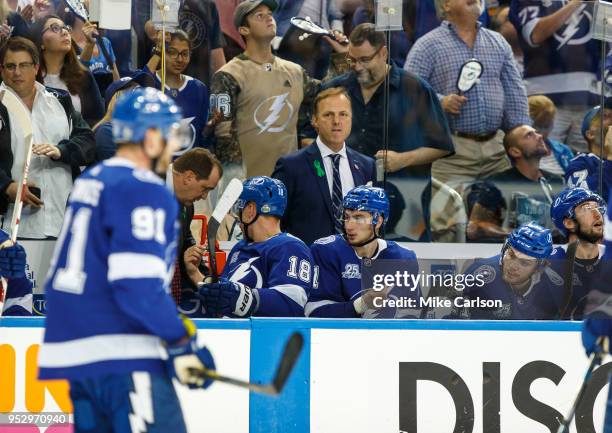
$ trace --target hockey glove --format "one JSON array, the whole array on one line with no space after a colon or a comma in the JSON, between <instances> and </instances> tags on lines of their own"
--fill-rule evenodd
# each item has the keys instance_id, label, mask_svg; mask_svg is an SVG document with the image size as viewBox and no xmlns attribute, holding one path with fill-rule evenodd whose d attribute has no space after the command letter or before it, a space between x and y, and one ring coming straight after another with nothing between
<instances>
[{"instance_id":1,"label":"hockey glove","mask_svg":"<svg viewBox=\"0 0 612 433\"><path fill-rule=\"evenodd\" d=\"M209 378L204 378L198 375L194 374L194 371L211 370L215 370L215 363L211 352L205 347L198 347L195 331L195 325L187 318L183 317L189 339L185 344L172 344L167 346L168 355L167 366L168 370L172 377L176 377L182 384L186 385L190 388L207 388L212 384L213 380Z\"/></svg>"},{"instance_id":2,"label":"hockey glove","mask_svg":"<svg viewBox=\"0 0 612 433\"><path fill-rule=\"evenodd\" d=\"M609 336L612 329L612 319L594 318L588 318L583 322L582 335L582 340L587 356L591 356L592 353L609 353Z\"/></svg>"},{"instance_id":3,"label":"hockey glove","mask_svg":"<svg viewBox=\"0 0 612 433\"><path fill-rule=\"evenodd\" d=\"M0 229L0 276L7 278L25 278L26 253L23 247L19 244L12 244L7 233Z\"/></svg>"},{"instance_id":4,"label":"hockey glove","mask_svg":"<svg viewBox=\"0 0 612 433\"><path fill-rule=\"evenodd\" d=\"M228 315L232 315L238 317L249 317L257 310L259 299L257 289L252 289L241 283L237 283L226 280L220 280L218 283L202 284L198 286L199 292L199 296L202 300L206 309L207 315L214 317Z\"/></svg>"}]
</instances>

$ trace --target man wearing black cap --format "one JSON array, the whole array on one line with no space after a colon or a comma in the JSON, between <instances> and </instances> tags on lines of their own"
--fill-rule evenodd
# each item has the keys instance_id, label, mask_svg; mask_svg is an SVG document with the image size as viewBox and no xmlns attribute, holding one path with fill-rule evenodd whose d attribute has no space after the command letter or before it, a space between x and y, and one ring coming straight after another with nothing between
<instances>
[{"instance_id":1,"label":"man wearing black cap","mask_svg":"<svg viewBox=\"0 0 612 433\"><path fill-rule=\"evenodd\" d=\"M216 125L217 155L224 164L234 165L234 174L249 177L259 175L270 175L278 158L298 149L297 130L299 112L302 104L310 101L317 91L319 82L308 77L301 66L272 55L271 42L276 34L276 23L272 14L277 7L276 0L248 0L238 5L234 13L234 24L245 41L246 50L220 69L213 77L211 87L211 109L223 112L223 119ZM328 38L327 40L336 52L344 52L346 48Z\"/></svg>"},{"instance_id":2,"label":"man wearing black cap","mask_svg":"<svg viewBox=\"0 0 612 433\"><path fill-rule=\"evenodd\" d=\"M600 106L596 106L587 112L582 123L582 134L588 145L589 153L581 153L571 160L568 166L565 177L568 187L581 187L599 193L608 203L609 191L612 186L612 136L607 132L612 124L612 98L608 98L605 103L603 114L603 127L606 137L604 142L603 165L603 191L599 191L599 174L602 167L600 129L602 122L602 116Z\"/></svg>"}]
</instances>

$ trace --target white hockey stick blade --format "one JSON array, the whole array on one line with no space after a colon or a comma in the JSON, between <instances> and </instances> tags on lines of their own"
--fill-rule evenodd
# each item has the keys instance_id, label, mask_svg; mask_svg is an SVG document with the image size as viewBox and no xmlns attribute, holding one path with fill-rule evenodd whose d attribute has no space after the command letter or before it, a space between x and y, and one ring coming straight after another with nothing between
<instances>
[{"instance_id":1,"label":"white hockey stick blade","mask_svg":"<svg viewBox=\"0 0 612 433\"><path fill-rule=\"evenodd\" d=\"M216 206L212 214L211 218L219 222L220 223L231 209L234 204L239 197L242 192L243 188L242 182L234 177L230 182L223 193Z\"/></svg>"}]
</instances>

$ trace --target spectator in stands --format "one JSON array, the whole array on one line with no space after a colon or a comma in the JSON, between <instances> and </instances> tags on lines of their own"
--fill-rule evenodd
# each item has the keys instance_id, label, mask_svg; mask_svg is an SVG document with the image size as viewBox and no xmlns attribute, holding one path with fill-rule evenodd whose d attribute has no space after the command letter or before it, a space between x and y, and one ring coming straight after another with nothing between
<instances>
[{"instance_id":1,"label":"spectator in stands","mask_svg":"<svg viewBox=\"0 0 612 433\"><path fill-rule=\"evenodd\" d=\"M191 41L191 60L185 72L189 76L196 78L208 86L214 73L226 63L223 49L225 42L220 26L217 8L213 0L184 0L179 10L179 27L188 34ZM149 42L142 45L142 51L146 53L142 63L147 61L151 47L157 43L157 30L149 20L151 16L150 9L151 0L139 0L136 5L138 10L137 14L140 21L144 23L138 34L142 34L143 30L147 34Z\"/></svg>"},{"instance_id":2,"label":"spectator in stands","mask_svg":"<svg viewBox=\"0 0 612 433\"><path fill-rule=\"evenodd\" d=\"M350 134L352 122L351 100L343 88L329 88L317 95L314 104L313 125L319 134L315 143L294 153L279 158L272 176L283 182L287 189L287 207L281 221L283 230L299 238L309 245L320 238L342 232L341 211L342 199L351 189L376 179L376 174L374 160L346 146L345 140Z\"/></svg>"},{"instance_id":3,"label":"spectator in stands","mask_svg":"<svg viewBox=\"0 0 612 433\"><path fill-rule=\"evenodd\" d=\"M528 97L529 113L533 123L533 127L541 134L547 147L548 154L541 159L540 168L545 171L558 175L563 176L570 162L574 155L570 148L566 145L549 137L551 131L555 121L556 108L551 99L543 95L534 95Z\"/></svg>"},{"instance_id":4,"label":"spectator in stands","mask_svg":"<svg viewBox=\"0 0 612 433\"><path fill-rule=\"evenodd\" d=\"M211 109L221 111L225 117L216 125L215 135L217 140L216 154L223 163L233 167L234 173L229 178L243 176L242 170L237 164L242 164L246 177L271 174L277 159L298 149L297 134L298 116L302 103L308 105L318 90L319 82L310 78L300 66L273 55L270 44L277 32L273 12L277 6L276 0L244 1L235 9L234 24L246 41L246 50L218 71L213 78L211 89ZM344 46L327 38L334 48L341 52L347 50ZM339 32L337 37L343 37Z\"/></svg>"},{"instance_id":5,"label":"spectator in stands","mask_svg":"<svg viewBox=\"0 0 612 433\"><path fill-rule=\"evenodd\" d=\"M103 94L110 83L120 79L120 75L117 68L115 55L111 41L106 37L97 38L99 32L96 25L91 23L85 23L71 12L73 27L72 37L81 50L79 57L82 64L87 67L94 76L99 87L101 94ZM110 58L105 58L99 44L103 45Z\"/></svg>"},{"instance_id":6,"label":"spectator in stands","mask_svg":"<svg viewBox=\"0 0 612 433\"><path fill-rule=\"evenodd\" d=\"M11 10L6 0L0 0L0 43L3 43L11 37L18 36L29 38L30 34L28 24L20 14Z\"/></svg>"},{"instance_id":7,"label":"spectator in stands","mask_svg":"<svg viewBox=\"0 0 612 433\"><path fill-rule=\"evenodd\" d=\"M580 127L584 112L591 106L597 103L598 95L590 92L596 80L599 62L600 42L590 38L594 21L592 3L574 0L565 2L534 0L513 0L511 4L510 18L520 36L519 40L524 54L524 76L528 95L543 94L552 99L558 110L554 127L550 137L567 144L575 151L587 151L586 144L580 133Z\"/></svg>"},{"instance_id":8,"label":"spectator in stands","mask_svg":"<svg viewBox=\"0 0 612 433\"><path fill-rule=\"evenodd\" d=\"M178 305L181 301L182 291L189 290L193 292L196 288L196 284L203 281L203 269L199 268L204 250L193 238L190 227L194 212L194 201L206 199L208 195L217 185L223 173L221 165L211 152L206 149L198 148L187 151L173 162L169 168L166 180L168 187L173 190L182 209L180 216L181 231L178 239L177 256L177 261L171 287L173 297Z\"/></svg>"},{"instance_id":9,"label":"spectator in stands","mask_svg":"<svg viewBox=\"0 0 612 433\"><path fill-rule=\"evenodd\" d=\"M80 63L76 54L71 37L72 29L68 26L56 15L49 15L37 22L32 27L33 40L40 51L40 73L46 86L69 92L75 110L80 113L90 126L94 125L104 116L104 108L97 84L91 72Z\"/></svg>"},{"instance_id":10,"label":"spectator in stands","mask_svg":"<svg viewBox=\"0 0 612 433\"><path fill-rule=\"evenodd\" d=\"M146 71L136 71L132 76L123 78L112 83L107 89L105 95L105 99L107 106L106 112L102 119L92 128L95 134L96 146L96 161L101 161L113 157L117 151L117 146L113 139L112 130L112 115L117 97L124 92L131 90L137 87L155 87L155 78Z\"/></svg>"},{"instance_id":11,"label":"spectator in stands","mask_svg":"<svg viewBox=\"0 0 612 433\"><path fill-rule=\"evenodd\" d=\"M61 228L66 204L73 180L80 172L80 167L93 162L95 153L95 144L92 132L80 114L73 107L68 94L51 92L35 80L40 66L38 50L31 41L20 37L10 38L0 50L0 63L2 67L2 82L0 89L15 93L31 113L31 121L33 125L33 153L29 168L28 186L23 195L24 206L19 227L19 235L24 238L42 239L58 237ZM2 228L6 230L10 225L10 217L21 177L25 154L24 136L4 106L0 104L0 117L3 125L0 131L0 192L0 212L3 216Z\"/></svg>"},{"instance_id":12,"label":"spectator in stands","mask_svg":"<svg viewBox=\"0 0 612 433\"><path fill-rule=\"evenodd\" d=\"M453 146L449 128L436 94L425 81L393 64L387 65L388 52L385 34L376 30L372 23L363 23L354 28L349 38L348 59L352 72L335 78L323 84L322 89L338 86L346 88L353 104L353 128L347 142L348 146L366 155L375 157L385 163L386 170L398 176L424 178L427 185L423 194L425 202L423 212L426 227L429 227L429 199L431 195L429 183L431 163L453 152ZM389 79L389 104L388 117L385 117L385 76ZM385 118L388 122L388 139L389 147L387 153L383 148ZM425 238L429 238L429 230L425 229Z\"/></svg>"},{"instance_id":13,"label":"spectator in stands","mask_svg":"<svg viewBox=\"0 0 612 433\"><path fill-rule=\"evenodd\" d=\"M329 44L325 42L323 38L308 34L300 40L304 32L290 24L290 19L296 16L305 18L310 16L311 20L326 29L343 31L342 15L337 7L336 0L328 0L324 2L317 0L277 0L278 8L273 12L277 25L277 36L273 41L273 46L278 49L277 56L303 66L307 73L312 77L318 79L323 79L329 66L331 50Z\"/></svg>"},{"instance_id":14,"label":"spectator in stands","mask_svg":"<svg viewBox=\"0 0 612 433\"><path fill-rule=\"evenodd\" d=\"M579 153L575 158L571 160L567 169L565 177L568 187L581 187L595 192L599 192L599 181L600 171L603 165L603 190L599 193L608 203L610 190L612 187L612 134L609 133L609 129L612 124L612 98L608 98L605 102L605 107L603 111L603 128L605 136L603 154L603 158L600 157L601 153L601 142L600 131L602 120L602 110L597 106L588 111L583 120L582 127L582 134L587 142L589 153Z\"/></svg>"},{"instance_id":15,"label":"spectator in stands","mask_svg":"<svg viewBox=\"0 0 612 433\"><path fill-rule=\"evenodd\" d=\"M469 0L436 0L437 13L444 20L439 27L417 40L407 58L405 69L415 73L428 82L438 94L452 130L455 149L455 155L436 161L432 167L432 176L439 180L452 186L482 178L507 170L510 165L502 144L503 131L507 131L517 126L530 124L526 94L511 48L499 33L481 27L478 20L482 12L480 2ZM464 95L459 94L456 85L463 63L474 58L483 64L483 73L478 83Z\"/></svg>"},{"instance_id":16,"label":"spectator in stands","mask_svg":"<svg viewBox=\"0 0 612 433\"><path fill-rule=\"evenodd\" d=\"M511 194L511 215L507 225L512 228L530 221L536 221L540 224L550 226L548 210L554 198L563 187L563 178L540 169L540 161L548 153L543 138L535 129L527 125L521 125L509 131L504 138L504 146L509 157L512 162L512 167L489 178L506 194Z\"/></svg>"},{"instance_id":17,"label":"spectator in stands","mask_svg":"<svg viewBox=\"0 0 612 433\"><path fill-rule=\"evenodd\" d=\"M192 50L191 41L188 35L181 29L171 34L167 43L166 60L165 92L172 97L181 108L185 119L190 119L193 136L193 143L187 148L204 146L203 132L207 122L209 107L209 99L208 88L199 80L183 73L190 63ZM161 37L157 37L160 43L144 69L156 77L156 87L162 89L161 76L157 71L161 61Z\"/></svg>"}]
</instances>

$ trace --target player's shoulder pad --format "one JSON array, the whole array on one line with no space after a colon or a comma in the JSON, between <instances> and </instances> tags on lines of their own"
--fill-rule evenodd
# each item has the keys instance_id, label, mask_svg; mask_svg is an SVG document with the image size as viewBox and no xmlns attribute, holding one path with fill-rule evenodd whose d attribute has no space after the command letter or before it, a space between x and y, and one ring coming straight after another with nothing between
<instances>
[{"instance_id":1,"label":"player's shoulder pad","mask_svg":"<svg viewBox=\"0 0 612 433\"><path fill-rule=\"evenodd\" d=\"M316 240L312 245L325 245L333 243L337 241L338 236L336 235L329 235L331 236L324 237Z\"/></svg>"},{"instance_id":2,"label":"player's shoulder pad","mask_svg":"<svg viewBox=\"0 0 612 433\"><path fill-rule=\"evenodd\" d=\"M280 235L272 238L268 240L267 244L270 250L280 250L283 254L294 253L301 250L305 255L310 256L310 250L306 244L300 239L288 233L281 233Z\"/></svg>"},{"instance_id":3,"label":"player's shoulder pad","mask_svg":"<svg viewBox=\"0 0 612 433\"><path fill-rule=\"evenodd\" d=\"M497 276L497 273L499 269L498 262L499 258L497 261L485 260L478 260L472 264L465 274L471 274L477 277L480 276L484 284L489 284L493 282Z\"/></svg>"},{"instance_id":4,"label":"player's shoulder pad","mask_svg":"<svg viewBox=\"0 0 612 433\"><path fill-rule=\"evenodd\" d=\"M401 245L394 241L385 241L387 244L387 249L390 255L394 256L386 258L409 259L417 259L416 253L412 250L408 248Z\"/></svg>"},{"instance_id":5,"label":"player's shoulder pad","mask_svg":"<svg viewBox=\"0 0 612 433\"><path fill-rule=\"evenodd\" d=\"M557 286L562 286L564 285L564 281L561 275L555 270L552 267L548 266L544 268L544 274L548 279L551 283Z\"/></svg>"}]
</instances>

